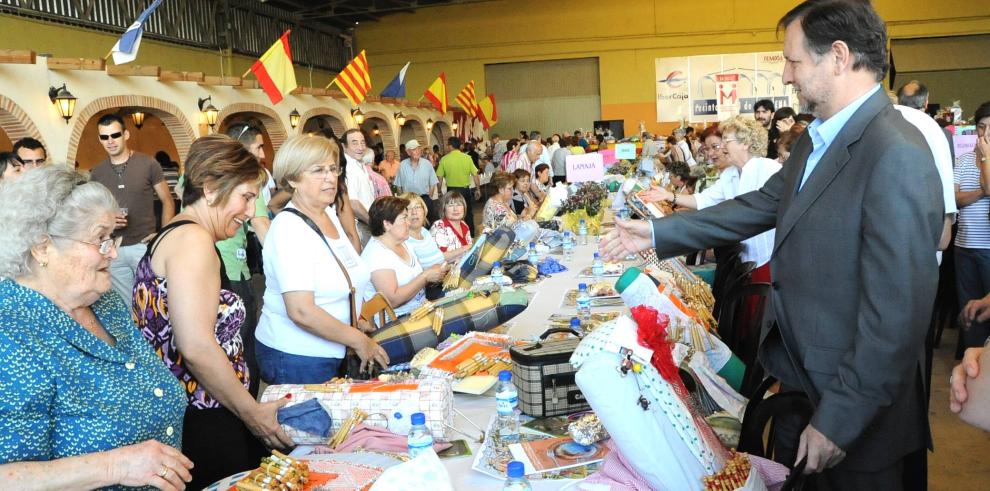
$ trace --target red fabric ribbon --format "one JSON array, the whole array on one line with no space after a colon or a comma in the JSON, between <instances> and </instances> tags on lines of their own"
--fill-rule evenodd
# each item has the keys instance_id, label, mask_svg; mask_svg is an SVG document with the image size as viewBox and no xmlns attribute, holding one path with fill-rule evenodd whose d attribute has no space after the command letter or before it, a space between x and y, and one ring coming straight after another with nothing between
<instances>
[{"instance_id":1,"label":"red fabric ribbon","mask_svg":"<svg viewBox=\"0 0 990 491\"><path fill-rule=\"evenodd\" d=\"M641 305L632 308L631 312L638 325L638 341L640 345L652 350L651 364L656 368L664 380L676 386L683 383L680 378L678 366L675 364L672 353L673 344L667 340L667 328L669 324L669 317L648 306Z\"/></svg>"}]
</instances>

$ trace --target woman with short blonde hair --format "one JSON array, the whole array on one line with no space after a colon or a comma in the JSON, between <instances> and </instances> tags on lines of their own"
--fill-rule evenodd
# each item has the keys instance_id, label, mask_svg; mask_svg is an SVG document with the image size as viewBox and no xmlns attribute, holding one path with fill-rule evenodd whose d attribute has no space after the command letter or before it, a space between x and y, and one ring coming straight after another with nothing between
<instances>
[{"instance_id":1,"label":"woman with short blonde hair","mask_svg":"<svg viewBox=\"0 0 990 491\"><path fill-rule=\"evenodd\" d=\"M258 358L262 379L272 384L308 384L326 381L337 375L347 348L353 348L365 369L376 363L387 367L388 357L384 350L364 333L373 327L363 320L357 320L358 328L352 327L363 303L363 294L370 280L370 272L361 259L355 247L345 236L341 222L331 208L337 196L343 170L339 160L339 149L336 143L322 136L309 134L290 137L277 151L273 164L274 175L281 185L293 194L285 209L273 220L263 251L266 287L262 312L256 334Z\"/></svg>"}]
</instances>

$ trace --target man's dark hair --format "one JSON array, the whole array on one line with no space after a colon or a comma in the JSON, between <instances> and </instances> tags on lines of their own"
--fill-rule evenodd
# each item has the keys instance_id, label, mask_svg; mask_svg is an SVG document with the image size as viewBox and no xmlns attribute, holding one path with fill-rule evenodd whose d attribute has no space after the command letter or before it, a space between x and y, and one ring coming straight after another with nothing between
<instances>
[{"instance_id":1,"label":"man's dark hair","mask_svg":"<svg viewBox=\"0 0 990 491\"><path fill-rule=\"evenodd\" d=\"M883 80L889 67L887 48L887 33L885 24L869 2L861 0L806 0L783 16L778 23L778 29L785 29L795 21L799 21L805 37L805 48L815 56L819 57L829 51L834 42L841 41L847 45L854 58L853 69L866 69L874 73L876 82Z\"/></svg>"},{"instance_id":2,"label":"man's dark hair","mask_svg":"<svg viewBox=\"0 0 990 491\"><path fill-rule=\"evenodd\" d=\"M771 100L767 99L761 99L754 104L754 113L758 109L764 109L772 113L775 112L775 108L774 104Z\"/></svg>"},{"instance_id":3,"label":"man's dark hair","mask_svg":"<svg viewBox=\"0 0 990 491\"><path fill-rule=\"evenodd\" d=\"M974 114L974 123L978 125L981 120L990 117L990 100L981 104L977 109Z\"/></svg>"},{"instance_id":4,"label":"man's dark hair","mask_svg":"<svg viewBox=\"0 0 990 491\"><path fill-rule=\"evenodd\" d=\"M574 136L578 138L579 138L582 136L582 132L579 130L575 130L574 132Z\"/></svg>"},{"instance_id":5,"label":"man's dark hair","mask_svg":"<svg viewBox=\"0 0 990 491\"><path fill-rule=\"evenodd\" d=\"M534 171L534 175L538 175L545 170L549 170L549 165L545 163L540 163L535 167Z\"/></svg>"},{"instance_id":6,"label":"man's dark hair","mask_svg":"<svg viewBox=\"0 0 990 491\"><path fill-rule=\"evenodd\" d=\"M29 137L24 137L19 140L15 143L13 147L12 152L16 155L21 148L25 148L29 150L36 150L40 149L45 151L45 155L47 158L47 151L43 145L39 140Z\"/></svg>"},{"instance_id":7,"label":"man's dark hair","mask_svg":"<svg viewBox=\"0 0 990 491\"><path fill-rule=\"evenodd\" d=\"M927 102L929 95L929 90L924 84L916 80L913 80L900 87L897 93L898 104L919 110L923 110ZM905 89L910 85L916 85L916 90L909 95Z\"/></svg>"},{"instance_id":8,"label":"man's dark hair","mask_svg":"<svg viewBox=\"0 0 990 491\"><path fill-rule=\"evenodd\" d=\"M113 113L109 113L101 117L98 121L98 126L108 126L114 123L119 123L122 129L126 129L126 127L123 119L120 115Z\"/></svg>"},{"instance_id":9,"label":"man's dark hair","mask_svg":"<svg viewBox=\"0 0 990 491\"><path fill-rule=\"evenodd\" d=\"M674 161L666 166L669 173L678 177L683 181L685 181L690 178L691 174L691 170L688 164L682 161Z\"/></svg>"},{"instance_id":10,"label":"man's dark hair","mask_svg":"<svg viewBox=\"0 0 990 491\"><path fill-rule=\"evenodd\" d=\"M491 139L500 138L500 135L498 133L494 133L491 135Z\"/></svg>"},{"instance_id":11,"label":"man's dark hair","mask_svg":"<svg viewBox=\"0 0 990 491\"><path fill-rule=\"evenodd\" d=\"M456 137L449 137L447 141L448 145L455 149L460 149L461 143L460 139Z\"/></svg>"},{"instance_id":12,"label":"man's dark hair","mask_svg":"<svg viewBox=\"0 0 990 491\"><path fill-rule=\"evenodd\" d=\"M228 136L238 141L246 146L253 144L257 136L262 134L261 130L251 124L242 122L231 125L225 132Z\"/></svg>"}]
</instances>

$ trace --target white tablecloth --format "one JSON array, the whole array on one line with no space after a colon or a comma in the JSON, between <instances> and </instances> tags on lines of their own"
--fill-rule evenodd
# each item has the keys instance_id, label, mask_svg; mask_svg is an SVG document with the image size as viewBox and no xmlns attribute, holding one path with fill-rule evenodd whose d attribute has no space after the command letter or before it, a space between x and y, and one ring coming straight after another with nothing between
<instances>
[{"instance_id":1,"label":"white tablecloth","mask_svg":"<svg viewBox=\"0 0 990 491\"><path fill-rule=\"evenodd\" d=\"M553 255L570 270L555 274L526 289L533 293L527 309L511 321L508 333L517 338L527 338L540 335L546 330L546 321L552 314L559 313L576 315L575 307L560 307L566 290L575 289L580 282L590 283L593 278L577 278L580 271L591 265L597 247L594 237L589 237L587 246L577 245L573 260L564 263L562 255ZM502 481L470 469L474 456L443 460L453 481L455 489L459 491L501 490ZM496 410L494 396L491 392L480 397L456 393L454 406L476 424L484 428ZM575 481L569 480L539 480L531 482L534 490L557 490ZM454 427L474 436L480 432L459 415L455 415ZM623 307L595 307L592 311L625 309ZM480 444L473 440L468 442L476 455ZM452 432L454 440L463 437Z\"/></svg>"}]
</instances>

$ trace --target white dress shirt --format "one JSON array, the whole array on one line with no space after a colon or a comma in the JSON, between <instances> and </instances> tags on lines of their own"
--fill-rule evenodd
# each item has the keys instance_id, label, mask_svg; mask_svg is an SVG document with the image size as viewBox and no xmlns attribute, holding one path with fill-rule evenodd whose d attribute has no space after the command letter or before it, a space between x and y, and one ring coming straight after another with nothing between
<instances>
[{"instance_id":1,"label":"white dress shirt","mask_svg":"<svg viewBox=\"0 0 990 491\"><path fill-rule=\"evenodd\" d=\"M367 170L363 163L358 161L345 153L346 165L346 180L348 195L350 199L359 201L368 211L375 199L375 195L374 188Z\"/></svg>"}]
</instances>

